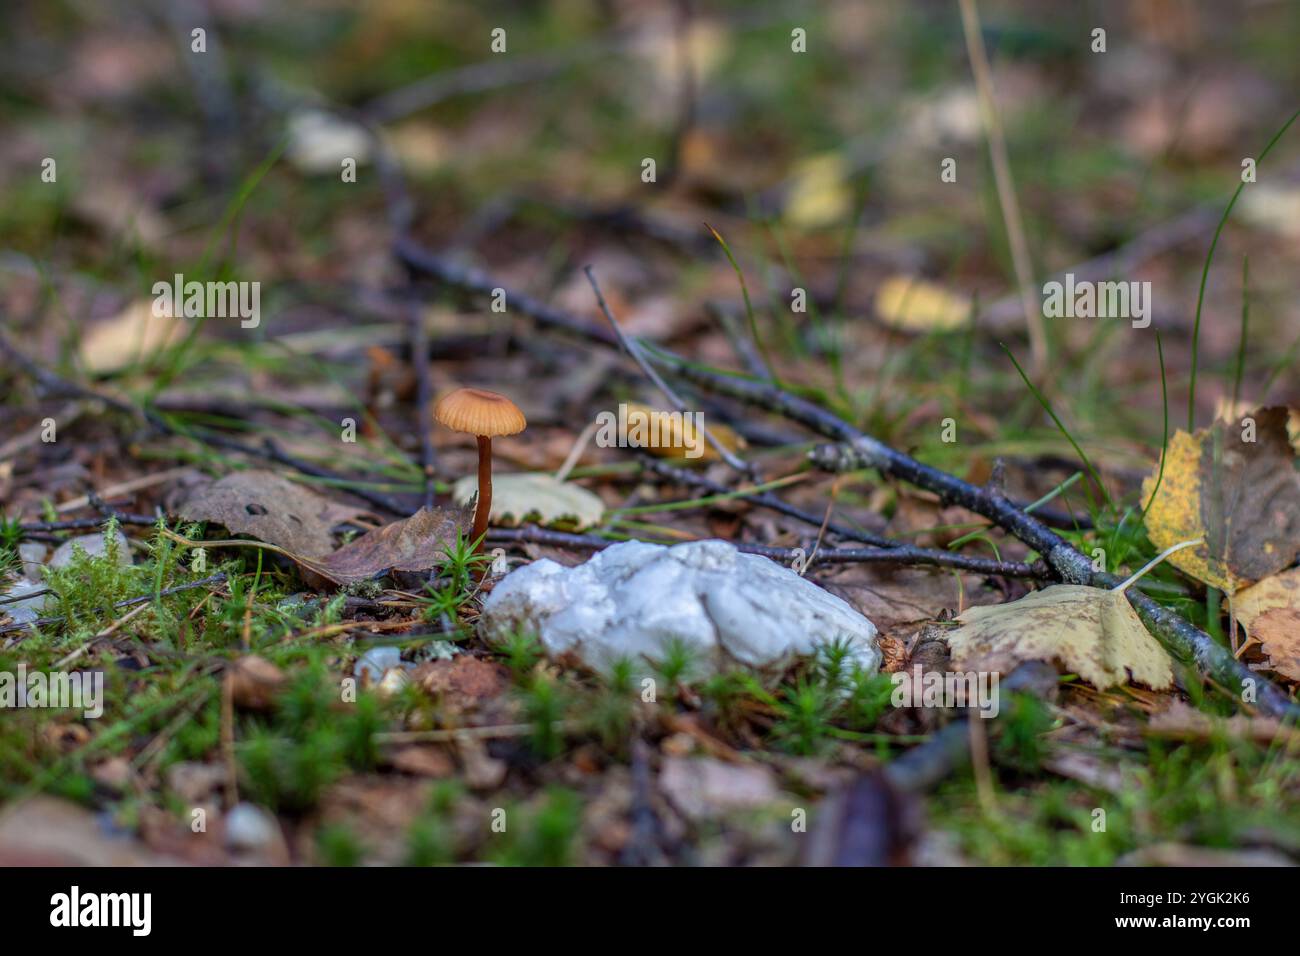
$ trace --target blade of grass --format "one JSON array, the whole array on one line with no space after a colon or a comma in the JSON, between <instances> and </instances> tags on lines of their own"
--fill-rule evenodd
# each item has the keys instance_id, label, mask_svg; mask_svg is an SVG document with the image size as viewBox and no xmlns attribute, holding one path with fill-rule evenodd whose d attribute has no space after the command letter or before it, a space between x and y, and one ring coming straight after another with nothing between
<instances>
[{"instance_id":1,"label":"blade of grass","mask_svg":"<svg viewBox=\"0 0 1300 956\"><path fill-rule=\"evenodd\" d=\"M1240 396L1240 390L1244 367L1246 349L1248 338L1249 304L1248 273L1248 255L1243 255L1242 278L1242 301L1241 324L1232 395L1232 414L1235 414Z\"/></svg>"},{"instance_id":2,"label":"blade of grass","mask_svg":"<svg viewBox=\"0 0 1300 956\"><path fill-rule=\"evenodd\" d=\"M616 518L632 515L648 514L701 507L724 501L739 499L789 485L810 478L811 472L800 472L757 485L731 492L651 505L614 509L607 512L607 516Z\"/></svg>"},{"instance_id":3,"label":"blade of grass","mask_svg":"<svg viewBox=\"0 0 1300 956\"><path fill-rule=\"evenodd\" d=\"M1142 513L1143 519L1162 483L1168 444L1168 398L1166 373L1160 334L1157 329L1156 334L1156 340L1161 378L1163 418L1162 449L1156 483Z\"/></svg>"},{"instance_id":4,"label":"blade of grass","mask_svg":"<svg viewBox=\"0 0 1300 956\"><path fill-rule=\"evenodd\" d=\"M737 276L741 289L751 335L768 371L769 377L773 384L781 387L780 382L776 375L773 364L758 330L756 316L743 274L728 244L719 232L706 222L705 226L722 248L726 257Z\"/></svg>"},{"instance_id":5,"label":"blade of grass","mask_svg":"<svg viewBox=\"0 0 1300 956\"><path fill-rule=\"evenodd\" d=\"M1074 449L1097 484L1106 500L1108 506L1114 509L1114 503L1098 472L1075 439L1062 422L1050 404L1029 378L1009 348L1003 343L999 343L1013 363L1017 371L1026 385Z\"/></svg>"},{"instance_id":6,"label":"blade of grass","mask_svg":"<svg viewBox=\"0 0 1300 956\"><path fill-rule=\"evenodd\" d=\"M1221 233L1235 205L1247 183L1243 180L1234 192L1216 228L1204 263L1198 292L1197 305L1192 336L1187 428L1189 433L1194 430L1195 416L1195 392L1198 367L1198 346L1203 306L1208 274ZM1257 168L1279 140L1300 116L1298 109L1275 134L1257 158L1256 163Z\"/></svg>"}]
</instances>

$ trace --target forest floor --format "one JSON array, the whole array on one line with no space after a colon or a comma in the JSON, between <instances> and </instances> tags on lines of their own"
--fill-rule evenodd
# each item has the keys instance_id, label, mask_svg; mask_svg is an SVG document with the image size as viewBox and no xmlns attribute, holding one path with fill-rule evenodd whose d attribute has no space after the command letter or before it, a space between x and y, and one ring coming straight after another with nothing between
<instances>
[{"instance_id":1,"label":"forest floor","mask_svg":"<svg viewBox=\"0 0 1300 956\"><path fill-rule=\"evenodd\" d=\"M1159 15L1160 4L1106 4L1104 53L1085 15L1013 3L980 6L999 129L990 137L958 4L725 4L683 19L676 3L556 3L498 13L463 4L318 2L304 9L230 0L164 16L148 6L49 4L2 12L0 196L0 862L671 864L1262 864L1300 861L1300 742L1291 726L1300 664L1293 566L1300 543L1294 424L1300 163L1294 117L1296 11L1283 4ZM574 567L612 541L724 539L793 569L875 623L882 670L855 669L840 643L774 669L710 668L680 647L604 670L550 655L527 629L490 642L478 625L484 602L510 573L544 557ZM1070 580L1067 556L1044 553L1046 527L1104 575L1125 580L1174 543L1203 538L1130 586L1173 616L1155 633L1158 680L1109 631L1098 640L1117 681L1098 680L1034 618L1003 668L1000 714L987 721L947 706L897 706L898 673L968 669L947 659L954 618ZM433 402L456 385L505 393L527 416L527 430L492 442L500 508L506 473L556 474L597 497L596 514L551 524L494 522L478 555L451 486L476 471L475 442L434 422ZM698 412L725 449L606 447L583 430L626 403ZM1044 317L1044 282L1131 280L1130 316ZM97 707L22 706L2 695L20 673L102 679ZM241 284L241 316L158 314L159 289L189 282ZM829 464L825 447L856 431L881 441L896 458ZM911 480L909 461L932 465L974 496ZM439 529L404 551L402 534L428 505ZM1218 232L1249 157L1259 170ZM1243 464L1221 446L1259 425ZM655 386L636 357L654 365L681 405ZM1027 267L1031 319L1015 290Z\"/></svg>"}]
</instances>

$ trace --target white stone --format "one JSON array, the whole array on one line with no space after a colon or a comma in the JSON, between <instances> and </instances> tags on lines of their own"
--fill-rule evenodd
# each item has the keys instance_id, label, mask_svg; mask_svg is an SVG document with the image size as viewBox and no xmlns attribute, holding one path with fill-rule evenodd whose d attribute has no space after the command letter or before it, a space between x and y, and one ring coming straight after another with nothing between
<instances>
[{"instance_id":1,"label":"white stone","mask_svg":"<svg viewBox=\"0 0 1300 956\"><path fill-rule=\"evenodd\" d=\"M26 624L38 619L46 601L46 585L25 579L20 579L1 595L7 599L20 598L22 599L0 604L0 615L7 615L13 624ZM32 597L24 597L34 592L41 592Z\"/></svg>"},{"instance_id":2,"label":"white stone","mask_svg":"<svg viewBox=\"0 0 1300 956\"><path fill-rule=\"evenodd\" d=\"M79 547L92 557L106 554L106 540L102 532L73 538L61 544L50 559L49 566L56 569L64 567L71 563L75 547ZM116 536L117 542L117 561L122 567L130 566L132 562L130 547L127 538L119 529Z\"/></svg>"},{"instance_id":3,"label":"white stone","mask_svg":"<svg viewBox=\"0 0 1300 956\"><path fill-rule=\"evenodd\" d=\"M25 542L19 545L18 551L23 564L23 577L35 581L41 579L41 570L48 550L44 544L39 542Z\"/></svg>"},{"instance_id":4,"label":"white stone","mask_svg":"<svg viewBox=\"0 0 1300 956\"><path fill-rule=\"evenodd\" d=\"M398 646L382 645L367 650L354 664L353 675L359 679L363 678L371 685L376 684L383 679L385 672L392 668L402 667L401 650Z\"/></svg>"},{"instance_id":5,"label":"white stone","mask_svg":"<svg viewBox=\"0 0 1300 956\"><path fill-rule=\"evenodd\" d=\"M225 819L225 843L229 848L237 850L254 851L264 849L282 838L278 822L269 812L256 805L248 803L239 803L230 810Z\"/></svg>"},{"instance_id":6,"label":"white stone","mask_svg":"<svg viewBox=\"0 0 1300 956\"><path fill-rule=\"evenodd\" d=\"M304 172L312 174L325 173L340 175L342 168L341 164L344 159L354 159L358 166L368 162L372 151L371 137L364 127L328 111L313 109L303 109L291 115L288 122L288 142L286 154L291 163Z\"/></svg>"},{"instance_id":7,"label":"white stone","mask_svg":"<svg viewBox=\"0 0 1300 956\"><path fill-rule=\"evenodd\" d=\"M616 543L579 566L567 568L544 558L512 572L497 584L485 602L479 625L488 642L499 642L515 631L535 632L550 656L573 654L594 670L606 671L622 657L638 662L661 660L665 646L676 639L697 652L695 664L705 673L738 663L758 669L779 669L815 652L819 645L841 640L850 646L850 660L867 670L877 670L881 660L875 625L842 600L766 557L744 553L728 542L708 539L669 547L639 542Z\"/></svg>"}]
</instances>

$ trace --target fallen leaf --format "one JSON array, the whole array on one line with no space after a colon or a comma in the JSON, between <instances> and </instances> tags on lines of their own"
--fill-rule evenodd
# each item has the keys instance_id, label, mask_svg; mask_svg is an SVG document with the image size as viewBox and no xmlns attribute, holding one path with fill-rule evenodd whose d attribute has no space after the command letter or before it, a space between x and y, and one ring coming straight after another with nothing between
<instances>
[{"instance_id":1,"label":"fallen leaf","mask_svg":"<svg viewBox=\"0 0 1300 956\"><path fill-rule=\"evenodd\" d=\"M38 795L10 807L0 821L0 866L81 866L106 867L171 865L179 861L155 854L133 837L113 832L100 815L67 800L43 795Z\"/></svg>"},{"instance_id":2,"label":"fallen leaf","mask_svg":"<svg viewBox=\"0 0 1300 956\"><path fill-rule=\"evenodd\" d=\"M186 520L217 522L234 534L247 534L305 557L316 558L330 553L335 547L331 529L340 523L365 515L375 517L363 509L331 501L306 487L265 470L247 470L230 474L192 492L179 508L179 515Z\"/></svg>"},{"instance_id":3,"label":"fallen leaf","mask_svg":"<svg viewBox=\"0 0 1300 956\"><path fill-rule=\"evenodd\" d=\"M1265 612L1256 619L1252 635L1260 641L1269 658L1269 664L1276 672L1296 681L1300 681L1300 608L1275 608Z\"/></svg>"},{"instance_id":4,"label":"fallen leaf","mask_svg":"<svg viewBox=\"0 0 1300 956\"><path fill-rule=\"evenodd\" d=\"M1139 784L1135 770L1127 765L1117 764L1110 756L1104 757L1096 753L1062 749L1054 753L1043 762L1044 768L1058 775L1083 783L1092 788L1114 794L1121 794Z\"/></svg>"},{"instance_id":5,"label":"fallen leaf","mask_svg":"<svg viewBox=\"0 0 1300 956\"><path fill-rule=\"evenodd\" d=\"M133 245L142 250L160 252L165 249L169 237L174 230L153 203L133 191L130 187L101 177L74 192L72 203L75 214L95 226L118 243Z\"/></svg>"},{"instance_id":6,"label":"fallen leaf","mask_svg":"<svg viewBox=\"0 0 1300 956\"><path fill-rule=\"evenodd\" d=\"M1300 731L1289 725L1285 725L1276 718L1238 714L1228 718L1223 718L1198 710L1181 701L1174 701L1166 710L1151 716L1145 731L1148 735L1187 740L1203 740L1224 736L1265 743L1293 743L1300 739Z\"/></svg>"},{"instance_id":7,"label":"fallen leaf","mask_svg":"<svg viewBox=\"0 0 1300 956\"><path fill-rule=\"evenodd\" d=\"M417 683L431 696L438 697L460 709L468 709L483 701L495 698L505 692L509 685L508 673L503 666L466 655L460 655L452 660L441 660L428 662L419 666L412 675L413 681Z\"/></svg>"},{"instance_id":8,"label":"fallen leaf","mask_svg":"<svg viewBox=\"0 0 1300 956\"><path fill-rule=\"evenodd\" d=\"M764 807L776 801L780 795L772 772L768 767L757 764L737 765L707 757L697 758L665 757L662 762L659 784L664 793L676 808L688 818L696 820L719 816L731 812Z\"/></svg>"},{"instance_id":9,"label":"fallen leaf","mask_svg":"<svg viewBox=\"0 0 1300 956\"><path fill-rule=\"evenodd\" d=\"M1178 430L1170 440L1158 489L1158 467L1143 483L1143 498L1151 499L1144 520L1151 541L1159 550L1194 538L1205 538L1204 544L1172 554L1168 560L1191 577L1230 593L1292 565L1300 551L1300 477L1295 470L1295 453L1287 433L1288 409L1274 407L1257 410L1248 420L1254 422L1253 436L1244 424L1217 422L1192 434Z\"/></svg>"},{"instance_id":10,"label":"fallen leaf","mask_svg":"<svg viewBox=\"0 0 1300 956\"><path fill-rule=\"evenodd\" d=\"M579 530L599 524L606 508L598 496L575 484L558 481L550 474L543 473L498 474L492 478L491 523L514 527L528 520L544 526L560 524ZM459 505L470 505L477 493L477 476L471 475L460 479L453 485L452 496Z\"/></svg>"},{"instance_id":11,"label":"fallen leaf","mask_svg":"<svg viewBox=\"0 0 1300 956\"><path fill-rule=\"evenodd\" d=\"M884 281L877 290L874 303L875 313L881 322L893 328L916 332L948 331L964 327L969 322L972 306L969 298L952 292L934 283L908 276L895 276Z\"/></svg>"},{"instance_id":12,"label":"fallen leaf","mask_svg":"<svg viewBox=\"0 0 1300 956\"><path fill-rule=\"evenodd\" d=\"M672 412L637 403L627 403L626 412L619 424L621 440L631 447L643 448L660 457L676 459L712 461L720 460L721 456L691 418L679 412ZM747 446L743 437L722 423L710 423L705 426L710 434L728 451L735 452Z\"/></svg>"},{"instance_id":13,"label":"fallen leaf","mask_svg":"<svg viewBox=\"0 0 1300 956\"><path fill-rule=\"evenodd\" d=\"M286 155L290 162L301 171L310 174L340 174L343 160L350 159L361 165L369 161L372 150L371 138L365 128L328 111L312 109L305 109L293 114L288 121L288 143Z\"/></svg>"},{"instance_id":14,"label":"fallen leaf","mask_svg":"<svg viewBox=\"0 0 1300 956\"><path fill-rule=\"evenodd\" d=\"M980 575L958 574L932 568L889 567L882 565L860 564L830 569L818 579L828 591L840 597L875 623L882 632L905 638L916 632L917 625L933 620L946 610L956 611L974 605L991 604L1004 600L1002 592L987 586Z\"/></svg>"},{"instance_id":15,"label":"fallen leaf","mask_svg":"<svg viewBox=\"0 0 1300 956\"><path fill-rule=\"evenodd\" d=\"M93 324L81 338L78 352L81 363L90 372L100 374L115 372L148 358L168 347L178 344L187 334L190 328L189 319L153 315L153 300L143 299L131 303L114 317Z\"/></svg>"},{"instance_id":16,"label":"fallen leaf","mask_svg":"<svg viewBox=\"0 0 1300 956\"><path fill-rule=\"evenodd\" d=\"M463 767L465 783L473 790L494 790L504 782L509 769L506 761L491 757L483 741L466 734L457 737L456 743Z\"/></svg>"},{"instance_id":17,"label":"fallen leaf","mask_svg":"<svg viewBox=\"0 0 1300 956\"><path fill-rule=\"evenodd\" d=\"M417 744L400 747L389 757L389 762L394 769L416 776L439 779L450 777L455 773L455 764L441 747Z\"/></svg>"},{"instance_id":18,"label":"fallen leaf","mask_svg":"<svg viewBox=\"0 0 1300 956\"><path fill-rule=\"evenodd\" d=\"M452 151L452 139L432 124L419 121L412 121L393 128L386 134L386 141L404 168L413 172L425 175L431 174L445 165Z\"/></svg>"},{"instance_id":19,"label":"fallen leaf","mask_svg":"<svg viewBox=\"0 0 1300 956\"><path fill-rule=\"evenodd\" d=\"M433 509L423 508L412 516L368 532L324 558L301 563L337 584L344 584L368 580L386 571L426 571L440 566L446 559L445 549L453 545L459 532L469 527L468 514L461 509Z\"/></svg>"},{"instance_id":20,"label":"fallen leaf","mask_svg":"<svg viewBox=\"0 0 1300 956\"><path fill-rule=\"evenodd\" d=\"M1265 612L1275 609L1300 607L1300 566L1268 577L1238 592L1233 599L1233 608L1236 618L1250 632L1257 618Z\"/></svg>"},{"instance_id":21,"label":"fallen leaf","mask_svg":"<svg viewBox=\"0 0 1300 956\"><path fill-rule=\"evenodd\" d=\"M947 632L954 670L986 670L1007 673L1026 660L1054 660L1100 689L1134 680L1157 690L1169 688L1174 681L1169 656L1143 625L1123 593L1084 586L1055 584L1010 603L969 609L956 619L961 626Z\"/></svg>"},{"instance_id":22,"label":"fallen leaf","mask_svg":"<svg viewBox=\"0 0 1300 956\"><path fill-rule=\"evenodd\" d=\"M286 680L286 676L276 665L258 655L245 655L230 664L230 679L232 683L232 695L235 705L245 710L266 711L273 707L277 696Z\"/></svg>"},{"instance_id":23,"label":"fallen leaf","mask_svg":"<svg viewBox=\"0 0 1300 956\"><path fill-rule=\"evenodd\" d=\"M846 219L852 210L854 195L849 183L849 167L843 155L836 151L809 157L798 164L793 171L791 184L784 211L784 218L792 227L812 229L835 224Z\"/></svg>"}]
</instances>

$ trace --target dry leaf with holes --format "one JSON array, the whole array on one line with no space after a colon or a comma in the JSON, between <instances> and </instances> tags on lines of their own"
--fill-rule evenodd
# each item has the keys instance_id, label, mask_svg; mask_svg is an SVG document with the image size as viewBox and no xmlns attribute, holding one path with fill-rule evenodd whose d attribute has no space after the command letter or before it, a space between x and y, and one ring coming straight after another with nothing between
<instances>
[{"instance_id":1,"label":"dry leaf with holes","mask_svg":"<svg viewBox=\"0 0 1300 956\"><path fill-rule=\"evenodd\" d=\"M1300 552L1300 477L1295 468L1295 454L1287 432L1288 409L1274 407L1257 410L1247 421L1253 423L1253 436L1247 424L1218 422L1193 434L1178 430L1170 440L1158 488L1159 467L1143 483L1143 499L1151 501L1144 520L1151 541L1160 549L1184 539L1204 537L1204 544L1171 556L1171 563L1190 576L1230 593L1291 566Z\"/></svg>"},{"instance_id":2,"label":"dry leaf with holes","mask_svg":"<svg viewBox=\"0 0 1300 956\"><path fill-rule=\"evenodd\" d=\"M364 509L332 501L303 486L272 472L254 469L230 474L191 492L177 512L184 520L217 522L235 534L249 535L307 558L318 558L334 550L333 527L364 515L379 520Z\"/></svg>"},{"instance_id":3,"label":"dry leaf with holes","mask_svg":"<svg viewBox=\"0 0 1300 956\"><path fill-rule=\"evenodd\" d=\"M966 326L970 320L972 305L968 297L952 292L934 283L908 276L895 276L884 281L878 289L874 301L875 313L882 323L896 329L916 332L949 331Z\"/></svg>"},{"instance_id":4,"label":"dry leaf with holes","mask_svg":"<svg viewBox=\"0 0 1300 956\"><path fill-rule=\"evenodd\" d=\"M446 550L454 546L458 537L469 524L469 514L461 509L426 509L406 518L367 532L348 544L323 557L314 558L275 544L240 539L231 541L193 541L164 529L163 535L191 546L216 547L258 547L284 555L300 566L309 584L330 583L340 585L369 580L387 571L425 571L440 567L446 560Z\"/></svg>"},{"instance_id":5,"label":"dry leaf with holes","mask_svg":"<svg viewBox=\"0 0 1300 956\"><path fill-rule=\"evenodd\" d=\"M1079 585L1054 584L1008 604L970 608L956 619L961 626L948 632L952 670L983 670L1007 673L1026 660L1054 661L1101 689L1132 681L1160 690L1172 686L1173 678L1170 657L1148 632L1122 592Z\"/></svg>"},{"instance_id":6,"label":"dry leaf with holes","mask_svg":"<svg viewBox=\"0 0 1300 956\"><path fill-rule=\"evenodd\" d=\"M561 524L578 530L599 524L604 514L604 502L593 493L577 485L559 481L549 474L540 473L494 475L492 489L491 524L514 526L530 521L545 526ZM458 504L467 505L474 501L478 489L476 476L470 475L458 480L452 487L453 498Z\"/></svg>"}]
</instances>

